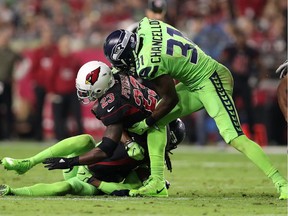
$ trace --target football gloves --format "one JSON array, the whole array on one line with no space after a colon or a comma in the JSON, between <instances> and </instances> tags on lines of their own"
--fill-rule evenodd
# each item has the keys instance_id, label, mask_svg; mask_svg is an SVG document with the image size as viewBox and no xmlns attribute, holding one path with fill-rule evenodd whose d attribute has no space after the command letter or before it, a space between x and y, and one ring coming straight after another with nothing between
<instances>
[{"instance_id":1,"label":"football gloves","mask_svg":"<svg viewBox=\"0 0 288 216\"><path fill-rule=\"evenodd\" d=\"M287 60L277 68L276 73L279 74L279 78L281 79L286 76L288 68L287 70L288 62L288 60Z\"/></svg>"},{"instance_id":2,"label":"football gloves","mask_svg":"<svg viewBox=\"0 0 288 216\"><path fill-rule=\"evenodd\" d=\"M138 161L139 160L143 160L144 158L144 150L142 146L141 146L137 143L133 141L131 141L127 143L126 142L125 147L126 151L129 157L133 159Z\"/></svg>"},{"instance_id":3,"label":"football gloves","mask_svg":"<svg viewBox=\"0 0 288 216\"><path fill-rule=\"evenodd\" d=\"M149 127L146 122L146 119L145 119L141 121L136 123L129 128L128 131L132 132L133 133L137 133L135 134L141 135L146 132L149 128Z\"/></svg>"},{"instance_id":4,"label":"football gloves","mask_svg":"<svg viewBox=\"0 0 288 216\"><path fill-rule=\"evenodd\" d=\"M60 169L71 169L75 166L80 165L79 162L79 156L75 157L69 158L60 157L50 158L48 158L42 163L47 165L43 166L49 170Z\"/></svg>"}]
</instances>

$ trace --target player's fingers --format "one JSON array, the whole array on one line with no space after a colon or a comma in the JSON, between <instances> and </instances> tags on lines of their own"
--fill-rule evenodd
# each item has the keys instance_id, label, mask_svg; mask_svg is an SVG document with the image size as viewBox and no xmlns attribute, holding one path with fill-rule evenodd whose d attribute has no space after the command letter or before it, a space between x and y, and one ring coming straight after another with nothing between
<instances>
[{"instance_id":1,"label":"player's fingers","mask_svg":"<svg viewBox=\"0 0 288 216\"><path fill-rule=\"evenodd\" d=\"M45 164L54 163L56 158L47 158L41 163Z\"/></svg>"},{"instance_id":2,"label":"player's fingers","mask_svg":"<svg viewBox=\"0 0 288 216\"><path fill-rule=\"evenodd\" d=\"M50 160L46 159L41 163L46 164L50 163Z\"/></svg>"},{"instance_id":3,"label":"player's fingers","mask_svg":"<svg viewBox=\"0 0 288 216\"><path fill-rule=\"evenodd\" d=\"M48 168L49 170L53 168L54 168L54 164L48 164L44 166L44 168Z\"/></svg>"}]
</instances>

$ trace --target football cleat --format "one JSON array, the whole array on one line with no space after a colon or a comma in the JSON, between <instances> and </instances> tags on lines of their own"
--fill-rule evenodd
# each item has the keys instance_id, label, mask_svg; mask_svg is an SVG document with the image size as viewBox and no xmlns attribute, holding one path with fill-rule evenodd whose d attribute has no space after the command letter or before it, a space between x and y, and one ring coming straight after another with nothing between
<instances>
[{"instance_id":1,"label":"football cleat","mask_svg":"<svg viewBox=\"0 0 288 216\"><path fill-rule=\"evenodd\" d=\"M32 168L31 161L28 159L15 159L7 157L4 157L1 161L2 164L6 170L14 170L19 174L23 174L28 171L28 170Z\"/></svg>"},{"instance_id":2,"label":"football cleat","mask_svg":"<svg viewBox=\"0 0 288 216\"><path fill-rule=\"evenodd\" d=\"M11 194L11 188L7 185L3 184L1 185L0 186L0 196L3 196Z\"/></svg>"},{"instance_id":3,"label":"football cleat","mask_svg":"<svg viewBox=\"0 0 288 216\"><path fill-rule=\"evenodd\" d=\"M165 180L165 185L167 189L169 189L171 184L168 180Z\"/></svg>"},{"instance_id":4,"label":"football cleat","mask_svg":"<svg viewBox=\"0 0 288 216\"><path fill-rule=\"evenodd\" d=\"M144 185L138 189L134 190L135 189L131 190L130 189L129 196L135 197L137 196L152 197L168 197L168 191L166 185L165 180L160 179L156 177L149 177L144 183Z\"/></svg>"},{"instance_id":5,"label":"football cleat","mask_svg":"<svg viewBox=\"0 0 288 216\"><path fill-rule=\"evenodd\" d=\"M288 198L288 186L287 182L278 182L280 183L276 183L276 185L275 185L277 189L278 193L280 193L279 199L282 200L287 200Z\"/></svg>"}]
</instances>

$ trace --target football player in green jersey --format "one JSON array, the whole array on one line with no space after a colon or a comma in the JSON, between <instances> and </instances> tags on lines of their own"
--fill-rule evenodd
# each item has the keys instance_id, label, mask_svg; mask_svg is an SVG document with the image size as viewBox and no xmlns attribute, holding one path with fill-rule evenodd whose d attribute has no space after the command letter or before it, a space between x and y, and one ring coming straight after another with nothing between
<instances>
[{"instance_id":1,"label":"football player in green jersey","mask_svg":"<svg viewBox=\"0 0 288 216\"><path fill-rule=\"evenodd\" d=\"M149 128L164 125L177 118L188 115L201 109L205 109L210 116L214 119L221 135L226 142L245 155L271 179L280 194L279 199L287 199L288 195L287 181L272 164L267 156L259 145L245 136L242 130L237 112L232 98L233 86L233 78L230 72L227 68L204 53L198 46L188 39L177 29L159 20L152 20L145 17L140 22L136 33L132 33L124 30L117 30L111 33L106 39L104 46L104 51L107 58L115 67L122 68L130 68L131 71L136 71L137 75L145 79L152 80L157 92L162 98L153 112L148 118L134 125L131 130L136 133L141 134ZM131 190L129 195L145 195L151 188L149 184L136 190ZM175 88L174 79L180 82Z\"/></svg>"}]
</instances>

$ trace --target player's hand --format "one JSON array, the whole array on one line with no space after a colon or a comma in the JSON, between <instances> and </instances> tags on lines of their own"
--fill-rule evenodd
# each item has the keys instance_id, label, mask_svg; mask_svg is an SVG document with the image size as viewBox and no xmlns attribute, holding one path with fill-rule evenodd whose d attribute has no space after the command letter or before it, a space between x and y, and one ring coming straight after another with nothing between
<instances>
[{"instance_id":1,"label":"player's hand","mask_svg":"<svg viewBox=\"0 0 288 216\"><path fill-rule=\"evenodd\" d=\"M127 130L133 133L135 133L139 135L141 135L146 132L149 128L149 127L146 123L146 119L145 119L141 121L136 123L131 127Z\"/></svg>"},{"instance_id":2,"label":"player's hand","mask_svg":"<svg viewBox=\"0 0 288 216\"><path fill-rule=\"evenodd\" d=\"M143 160L144 158L144 150L142 146L141 146L137 143L133 141L126 143L125 146L126 151L130 158L133 158L135 160Z\"/></svg>"},{"instance_id":3,"label":"player's hand","mask_svg":"<svg viewBox=\"0 0 288 216\"><path fill-rule=\"evenodd\" d=\"M288 68L287 70L288 62L288 60L287 60L277 68L276 73L281 75L279 75L280 79L281 79L286 76Z\"/></svg>"},{"instance_id":4,"label":"player's hand","mask_svg":"<svg viewBox=\"0 0 288 216\"><path fill-rule=\"evenodd\" d=\"M42 163L47 165L43 166L49 170L60 169L70 169L77 165L79 165L79 157L68 158L60 157L57 157L53 158L48 158Z\"/></svg>"}]
</instances>

